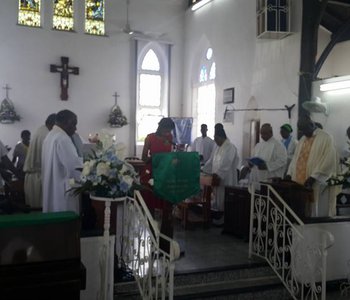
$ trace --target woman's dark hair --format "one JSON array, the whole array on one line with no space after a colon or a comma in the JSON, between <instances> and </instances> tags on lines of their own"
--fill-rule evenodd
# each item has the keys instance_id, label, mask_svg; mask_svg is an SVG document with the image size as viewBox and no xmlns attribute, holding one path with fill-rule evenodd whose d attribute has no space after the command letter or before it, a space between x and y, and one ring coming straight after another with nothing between
<instances>
[{"instance_id":1,"label":"woman's dark hair","mask_svg":"<svg viewBox=\"0 0 350 300\"><path fill-rule=\"evenodd\" d=\"M162 118L158 124L157 132L158 134L161 129L166 129L173 130L175 127L175 125L172 119L170 118Z\"/></svg>"}]
</instances>

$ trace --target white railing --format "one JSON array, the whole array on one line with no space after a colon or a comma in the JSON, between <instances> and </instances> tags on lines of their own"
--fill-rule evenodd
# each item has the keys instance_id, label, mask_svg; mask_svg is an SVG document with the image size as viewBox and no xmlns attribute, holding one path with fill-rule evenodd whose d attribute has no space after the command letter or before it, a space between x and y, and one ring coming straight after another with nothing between
<instances>
[{"instance_id":1,"label":"white railing","mask_svg":"<svg viewBox=\"0 0 350 300\"><path fill-rule=\"evenodd\" d=\"M138 286L142 299L173 299L175 260L179 258L180 254L180 249L177 242L160 233L158 223L154 220L147 207L139 191L135 191L134 198L127 197L124 206L122 217L122 232L121 236L117 237L117 243L120 242L120 253L118 253L119 261L132 270L133 274ZM161 239L169 242L169 252L162 251L159 246Z\"/></svg>"},{"instance_id":2,"label":"white railing","mask_svg":"<svg viewBox=\"0 0 350 300\"><path fill-rule=\"evenodd\" d=\"M249 256L254 255L262 258L266 260L294 299L311 300L321 299L326 300L326 277L327 249L333 245L334 239L331 233L327 231L311 229L312 231L305 227L302 221L271 186L266 184L261 184L259 189L265 193L257 192L251 185L251 204L250 225L249 248Z\"/></svg>"}]
</instances>

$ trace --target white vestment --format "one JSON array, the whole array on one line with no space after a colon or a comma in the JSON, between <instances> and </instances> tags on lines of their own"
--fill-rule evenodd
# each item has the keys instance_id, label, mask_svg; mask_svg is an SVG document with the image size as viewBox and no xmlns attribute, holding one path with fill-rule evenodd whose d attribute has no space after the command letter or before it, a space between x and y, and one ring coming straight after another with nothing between
<instances>
[{"instance_id":1,"label":"white vestment","mask_svg":"<svg viewBox=\"0 0 350 300\"><path fill-rule=\"evenodd\" d=\"M214 198L214 208L220 211L224 211L225 186L232 186L237 185L238 180L237 175L237 170L239 159L236 147L227 139L223 143L220 147L215 147L213 154L207 162L203 167L203 171L207 173L213 174L217 174L220 178L220 182L219 186L213 188Z\"/></svg>"},{"instance_id":2,"label":"white vestment","mask_svg":"<svg viewBox=\"0 0 350 300\"><path fill-rule=\"evenodd\" d=\"M328 186L326 180L333 174L337 173L337 156L336 149L334 145L332 137L327 133L320 129L316 129L313 134L315 138L312 144L308 158L306 169L306 177L312 177L316 180L312 188L313 188L314 201L311 206L311 216L336 216L336 197L340 190L340 186ZM296 171L298 158L304 143L307 138L303 135L298 144L295 153L289 167L287 174L291 176L293 181L296 179Z\"/></svg>"},{"instance_id":3,"label":"white vestment","mask_svg":"<svg viewBox=\"0 0 350 300\"><path fill-rule=\"evenodd\" d=\"M273 137L272 137L267 141L263 140L255 145L254 152L254 157L258 157L265 161L267 168L266 170L259 170L257 166L254 166L251 171L250 178L250 182L256 183L261 181L265 181L270 178L275 177L283 178L286 170L287 158L287 152L284 145Z\"/></svg>"},{"instance_id":4,"label":"white vestment","mask_svg":"<svg viewBox=\"0 0 350 300\"><path fill-rule=\"evenodd\" d=\"M7 149L1 141L0 139L0 159L1 161L2 157L7 155L8 154L8 150ZM0 187L2 190L3 186L3 180L0 174Z\"/></svg>"},{"instance_id":5,"label":"white vestment","mask_svg":"<svg viewBox=\"0 0 350 300\"><path fill-rule=\"evenodd\" d=\"M210 137L206 136L207 137L197 137L193 142L191 146L191 151L197 152L201 155L203 156L203 163L205 164L209 159L211 155L215 145L215 143Z\"/></svg>"},{"instance_id":6,"label":"white vestment","mask_svg":"<svg viewBox=\"0 0 350 300\"><path fill-rule=\"evenodd\" d=\"M43 212L74 211L79 214L79 198L72 195L72 193L66 193L71 187L69 181L71 179L79 180L81 172L76 169L79 168L83 168L83 163L82 158L78 157L76 149L70 137L59 126L54 126L47 136L44 141L42 152L42 172L43 194Z\"/></svg>"},{"instance_id":7,"label":"white vestment","mask_svg":"<svg viewBox=\"0 0 350 300\"><path fill-rule=\"evenodd\" d=\"M42 196L41 173L41 162L42 146L45 138L49 132L48 128L44 125L37 129L35 134L32 138L29 146L23 169L25 173L24 190L25 194L25 198L26 204L34 208L42 208Z\"/></svg>"}]
</instances>

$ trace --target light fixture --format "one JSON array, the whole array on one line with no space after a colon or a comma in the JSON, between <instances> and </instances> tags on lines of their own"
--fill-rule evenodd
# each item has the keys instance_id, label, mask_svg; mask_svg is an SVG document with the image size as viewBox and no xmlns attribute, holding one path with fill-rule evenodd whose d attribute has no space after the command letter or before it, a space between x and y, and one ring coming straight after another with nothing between
<instances>
[{"instance_id":1,"label":"light fixture","mask_svg":"<svg viewBox=\"0 0 350 300\"><path fill-rule=\"evenodd\" d=\"M323 91L321 92L336 90L350 88L350 80L345 80L343 81L338 81L334 82L324 83L320 85L320 91Z\"/></svg>"},{"instance_id":2,"label":"light fixture","mask_svg":"<svg viewBox=\"0 0 350 300\"><path fill-rule=\"evenodd\" d=\"M202 0L200 1L195 3L191 8L192 11L194 11L198 9L211 1L213 0Z\"/></svg>"}]
</instances>

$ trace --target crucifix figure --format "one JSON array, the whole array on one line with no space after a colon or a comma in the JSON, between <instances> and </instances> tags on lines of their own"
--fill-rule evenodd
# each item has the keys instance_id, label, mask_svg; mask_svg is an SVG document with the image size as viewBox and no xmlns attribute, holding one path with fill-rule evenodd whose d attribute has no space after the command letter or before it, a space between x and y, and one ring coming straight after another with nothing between
<instances>
[{"instance_id":1,"label":"crucifix figure","mask_svg":"<svg viewBox=\"0 0 350 300\"><path fill-rule=\"evenodd\" d=\"M61 94L60 96L62 101L63 100L67 100L68 98L69 77L69 74L79 75L79 68L77 67L72 67L68 66L69 61L69 57L61 57L61 60L62 64L60 65L56 65L50 64L50 72L56 73L60 73Z\"/></svg>"}]
</instances>

